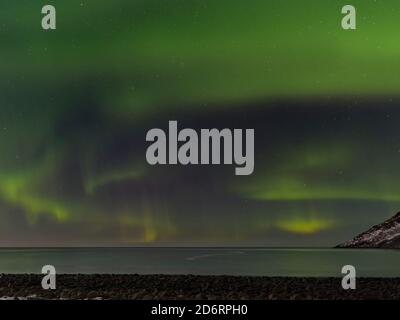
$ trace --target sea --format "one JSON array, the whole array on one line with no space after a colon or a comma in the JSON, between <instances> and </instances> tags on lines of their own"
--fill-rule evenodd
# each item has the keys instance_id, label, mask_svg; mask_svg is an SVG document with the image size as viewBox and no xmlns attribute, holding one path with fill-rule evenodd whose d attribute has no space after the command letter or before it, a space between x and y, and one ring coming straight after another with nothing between
<instances>
[{"instance_id":1,"label":"sea","mask_svg":"<svg viewBox=\"0 0 400 320\"><path fill-rule=\"evenodd\" d=\"M250 276L300 277L342 277L342 267L349 264L355 267L357 276L364 277L400 277L400 251L394 250L302 248L203 248L140 247L128 248L0 248L0 273L7 274L40 274L43 266L48 265L54 266L58 274L124 274L217 275Z\"/></svg>"}]
</instances>

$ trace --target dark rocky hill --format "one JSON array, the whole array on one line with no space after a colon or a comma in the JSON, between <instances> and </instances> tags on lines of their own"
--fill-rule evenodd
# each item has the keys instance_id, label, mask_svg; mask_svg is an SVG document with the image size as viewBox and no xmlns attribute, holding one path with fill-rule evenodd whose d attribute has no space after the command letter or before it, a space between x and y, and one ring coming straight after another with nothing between
<instances>
[{"instance_id":1,"label":"dark rocky hill","mask_svg":"<svg viewBox=\"0 0 400 320\"><path fill-rule=\"evenodd\" d=\"M389 248L396 249L400 248L400 212L394 216L380 224L375 225L368 230L358 235L354 238L343 243L338 245L337 248Z\"/></svg>"}]
</instances>

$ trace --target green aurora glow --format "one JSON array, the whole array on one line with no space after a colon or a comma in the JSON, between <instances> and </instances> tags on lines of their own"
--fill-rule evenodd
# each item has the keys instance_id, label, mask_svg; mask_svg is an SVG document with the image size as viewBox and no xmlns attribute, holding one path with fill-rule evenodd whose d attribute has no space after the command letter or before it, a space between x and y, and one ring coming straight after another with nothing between
<instances>
[{"instance_id":1,"label":"green aurora glow","mask_svg":"<svg viewBox=\"0 0 400 320\"><path fill-rule=\"evenodd\" d=\"M343 31L340 27L342 1L234 1L183 0L127 1L83 0L51 1L57 8L57 31L45 33L40 27L41 1L21 0L0 3L0 245L87 245L157 243L199 244L333 245L352 236L362 229L391 215L400 207L400 131L398 127L400 82L399 1L391 0L383 2L352 0L358 11L357 31ZM256 127L256 171L251 177L234 177L230 168L207 168L149 167L145 162L145 133L149 128L165 126L172 118L189 127Z\"/></svg>"}]
</instances>

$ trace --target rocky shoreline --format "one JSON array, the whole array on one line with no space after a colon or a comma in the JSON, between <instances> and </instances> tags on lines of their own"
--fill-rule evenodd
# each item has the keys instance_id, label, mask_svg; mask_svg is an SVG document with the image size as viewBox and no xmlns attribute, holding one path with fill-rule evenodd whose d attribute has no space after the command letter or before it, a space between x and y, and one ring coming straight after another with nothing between
<instances>
[{"instance_id":1,"label":"rocky shoreline","mask_svg":"<svg viewBox=\"0 0 400 320\"><path fill-rule=\"evenodd\" d=\"M154 299L165 300L254 300L308 300L321 299L326 300L349 299L353 300L362 299L400 299L400 278L357 278L357 290L342 290L341 283L341 278L262 277L204 276L184 275L180 276L160 275L57 275L57 290L43 290L41 286L42 275L4 275L0 276L0 299L107 299L130 300L150 300Z\"/></svg>"}]
</instances>

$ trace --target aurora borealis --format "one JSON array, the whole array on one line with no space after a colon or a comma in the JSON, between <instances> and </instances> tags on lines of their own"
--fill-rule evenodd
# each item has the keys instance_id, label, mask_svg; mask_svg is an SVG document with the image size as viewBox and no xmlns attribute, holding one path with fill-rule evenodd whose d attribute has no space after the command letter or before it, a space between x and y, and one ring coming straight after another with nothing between
<instances>
[{"instance_id":1,"label":"aurora borealis","mask_svg":"<svg viewBox=\"0 0 400 320\"><path fill-rule=\"evenodd\" d=\"M297 1L125 0L89 0L47 1L57 7L57 31L43 31L40 27L42 1L20 0L0 3L0 246L140 245L144 244L304 246L332 246L385 219L400 210L400 44L400 2L350 0L357 9L357 30L345 31L340 28L342 1ZM186 128L255 128L255 170L253 176L235 177L230 166L149 166L146 161L146 132L152 128L167 128L169 120L176 120Z\"/></svg>"}]
</instances>

